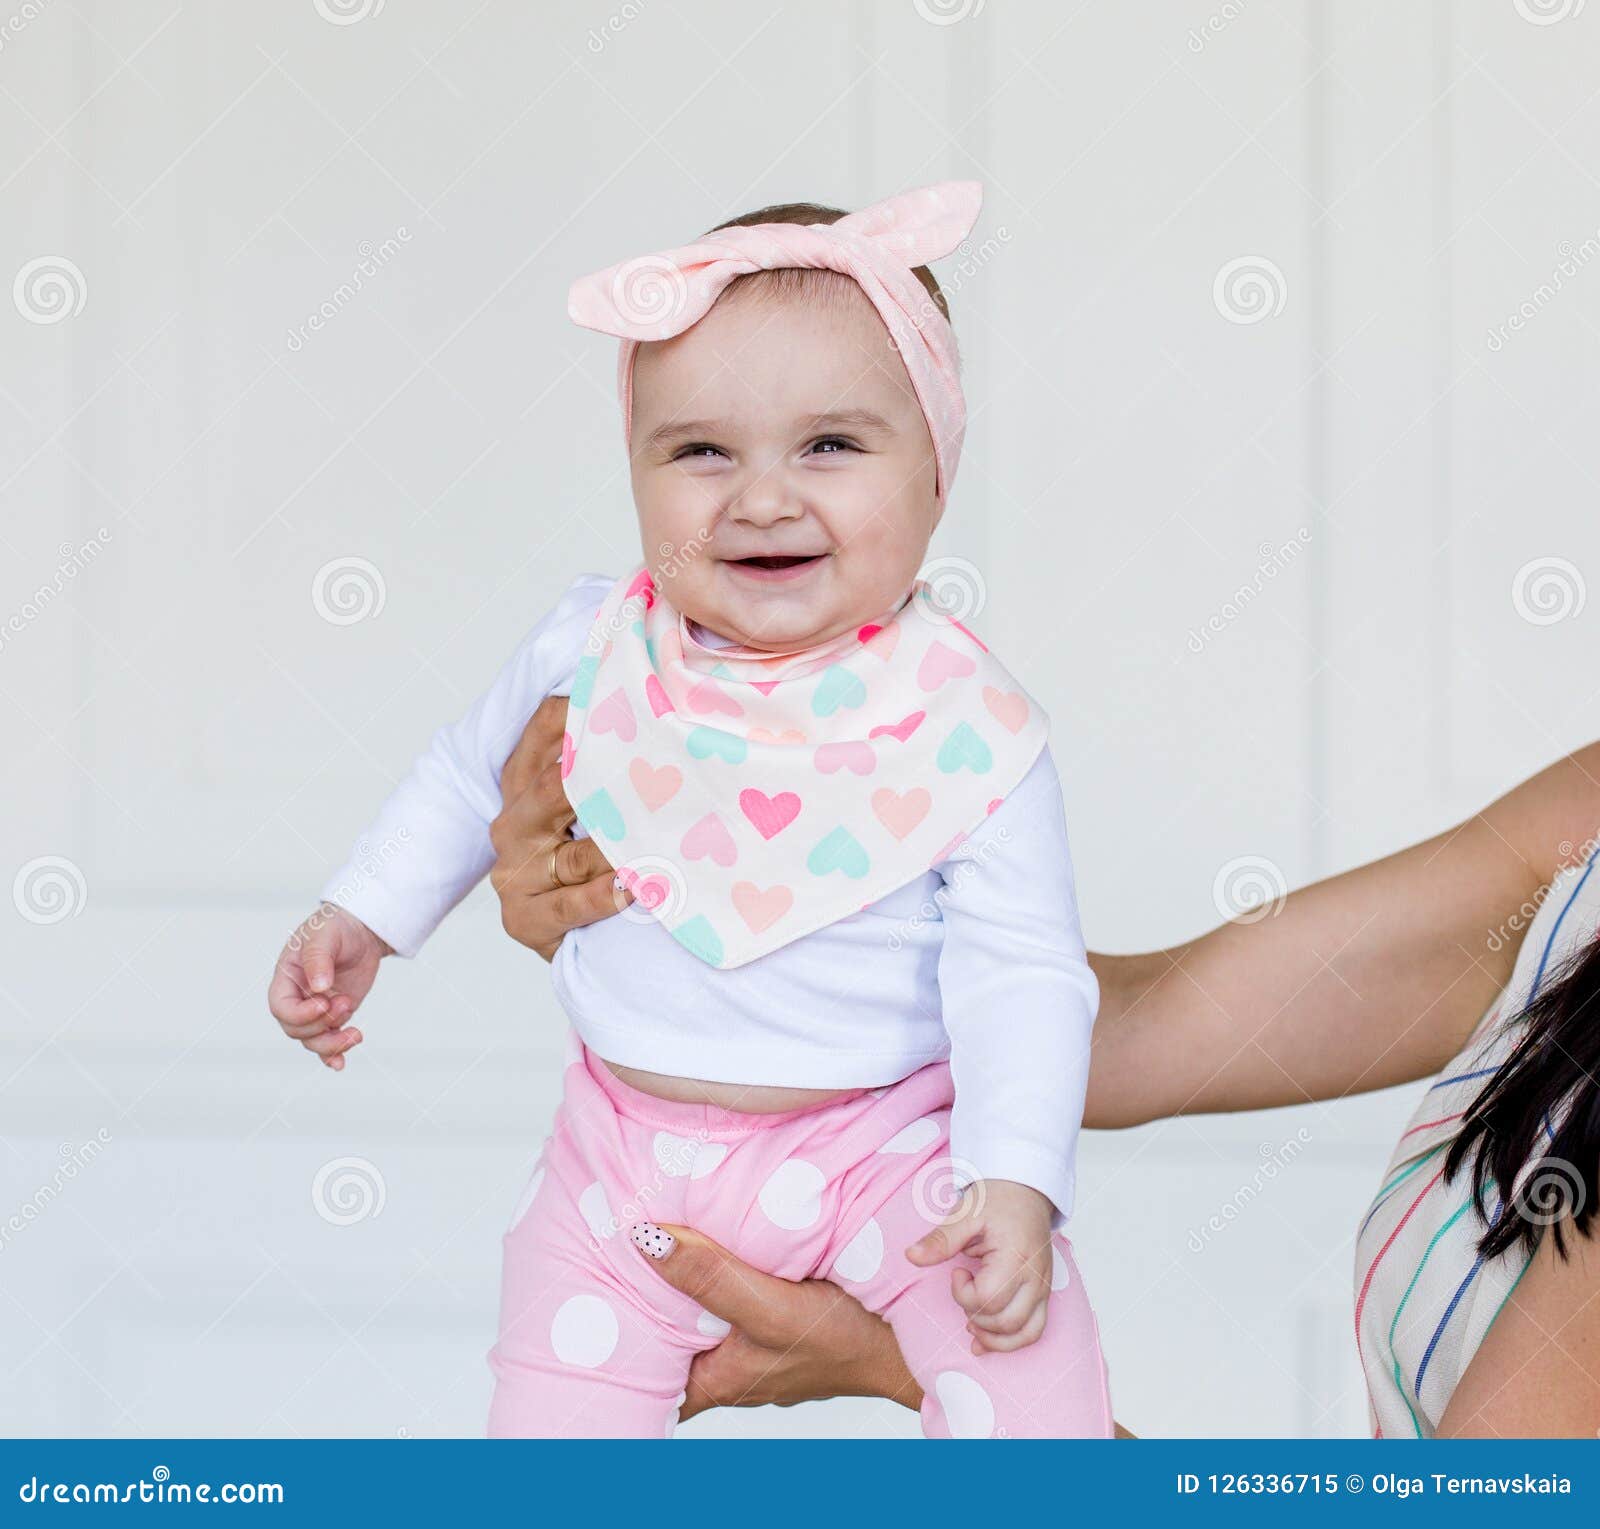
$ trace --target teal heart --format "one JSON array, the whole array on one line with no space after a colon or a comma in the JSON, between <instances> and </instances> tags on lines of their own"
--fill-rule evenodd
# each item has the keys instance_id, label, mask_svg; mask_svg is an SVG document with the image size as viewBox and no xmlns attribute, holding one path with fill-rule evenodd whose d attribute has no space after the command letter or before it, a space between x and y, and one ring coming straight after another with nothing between
<instances>
[{"instance_id":1,"label":"teal heart","mask_svg":"<svg viewBox=\"0 0 1600 1529\"><path fill-rule=\"evenodd\" d=\"M659 672L659 665L657 661L656 644L652 638L646 637L644 642L650 669L654 672Z\"/></svg>"},{"instance_id":2,"label":"teal heart","mask_svg":"<svg viewBox=\"0 0 1600 1529\"><path fill-rule=\"evenodd\" d=\"M856 708L864 703L866 696L866 687L858 676L838 665L830 665L824 672L812 697L812 710L816 716L829 717L841 708Z\"/></svg>"},{"instance_id":3,"label":"teal heart","mask_svg":"<svg viewBox=\"0 0 1600 1529\"><path fill-rule=\"evenodd\" d=\"M744 739L720 729L702 725L693 728L687 736L686 746L691 756L697 759L704 759L715 756L732 765L744 764L749 748Z\"/></svg>"},{"instance_id":4,"label":"teal heart","mask_svg":"<svg viewBox=\"0 0 1600 1529\"><path fill-rule=\"evenodd\" d=\"M632 632L641 638L645 638L645 629L643 619L632 622Z\"/></svg>"},{"instance_id":5,"label":"teal heart","mask_svg":"<svg viewBox=\"0 0 1600 1529\"><path fill-rule=\"evenodd\" d=\"M724 949L722 941L705 915L695 915L671 931L672 937L689 952L711 966L720 966L724 958Z\"/></svg>"},{"instance_id":6,"label":"teal heart","mask_svg":"<svg viewBox=\"0 0 1600 1529\"><path fill-rule=\"evenodd\" d=\"M614 841L622 840L625 835L625 824L622 816L606 789L602 788L590 794L575 809L578 817L591 834L602 835Z\"/></svg>"},{"instance_id":7,"label":"teal heart","mask_svg":"<svg viewBox=\"0 0 1600 1529\"><path fill-rule=\"evenodd\" d=\"M936 757L937 766L942 773L952 774L965 767L977 774L987 773L993 765L993 756L989 747L975 730L965 721L957 725L941 746Z\"/></svg>"},{"instance_id":8,"label":"teal heart","mask_svg":"<svg viewBox=\"0 0 1600 1529\"><path fill-rule=\"evenodd\" d=\"M830 831L811 851L807 859L807 869L815 875L822 876L836 870L852 879L859 879L867 874L870 864L869 856L859 842L842 825Z\"/></svg>"},{"instance_id":9,"label":"teal heart","mask_svg":"<svg viewBox=\"0 0 1600 1529\"><path fill-rule=\"evenodd\" d=\"M578 662L571 688L569 700L571 706L580 709L588 706L591 700L596 676L599 665L599 657L592 655L583 657Z\"/></svg>"}]
</instances>

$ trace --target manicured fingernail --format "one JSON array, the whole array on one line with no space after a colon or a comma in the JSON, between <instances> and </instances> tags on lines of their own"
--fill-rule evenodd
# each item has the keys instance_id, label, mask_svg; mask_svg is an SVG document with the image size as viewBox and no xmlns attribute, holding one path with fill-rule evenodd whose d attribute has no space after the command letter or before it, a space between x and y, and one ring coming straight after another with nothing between
<instances>
[{"instance_id":1,"label":"manicured fingernail","mask_svg":"<svg viewBox=\"0 0 1600 1529\"><path fill-rule=\"evenodd\" d=\"M634 1225L631 1229L630 1236L635 1246L648 1256L658 1261L667 1257L676 1245L674 1236L650 1222L646 1221Z\"/></svg>"}]
</instances>

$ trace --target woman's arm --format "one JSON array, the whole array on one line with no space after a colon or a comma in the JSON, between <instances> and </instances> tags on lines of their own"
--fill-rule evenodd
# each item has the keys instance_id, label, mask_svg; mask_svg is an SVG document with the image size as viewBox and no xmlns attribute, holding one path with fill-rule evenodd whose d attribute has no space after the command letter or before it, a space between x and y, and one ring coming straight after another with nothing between
<instances>
[{"instance_id":1,"label":"woman's arm","mask_svg":"<svg viewBox=\"0 0 1600 1529\"><path fill-rule=\"evenodd\" d=\"M1430 1076L1452 1057L1510 976L1519 943L1543 890L1600 826L1600 744L1592 744L1539 773L1458 826L1428 841L1290 894L1280 911L1254 923L1228 923L1190 943L1150 955L1090 958L1102 986L1084 1124L1097 1128L1125 1126L1186 1113L1245 1110L1335 1098Z\"/></svg>"},{"instance_id":2,"label":"woman's arm","mask_svg":"<svg viewBox=\"0 0 1600 1529\"><path fill-rule=\"evenodd\" d=\"M1452 1395L1437 1430L1437 1437L1547 1437L1594 1438L1600 1434L1600 1246L1568 1226L1564 1229L1569 1258L1558 1258L1552 1232L1547 1230L1530 1265L1497 1316Z\"/></svg>"}]
</instances>

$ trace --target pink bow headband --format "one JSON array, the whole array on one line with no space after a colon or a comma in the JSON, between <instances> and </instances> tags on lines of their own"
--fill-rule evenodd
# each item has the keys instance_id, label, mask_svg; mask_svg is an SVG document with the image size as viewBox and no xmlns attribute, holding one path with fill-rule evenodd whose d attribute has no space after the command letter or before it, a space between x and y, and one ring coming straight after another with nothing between
<instances>
[{"instance_id":1,"label":"pink bow headband","mask_svg":"<svg viewBox=\"0 0 1600 1529\"><path fill-rule=\"evenodd\" d=\"M953 180L891 197L827 225L765 224L719 229L698 243L625 261L574 281L569 294L568 315L579 325L622 338L617 376L625 440L631 438L633 365L639 342L675 337L700 320L734 278L756 270L823 267L854 278L880 315L907 370L926 421L935 454L938 496L945 499L956 471L966 420L954 332L912 270L951 253L972 230L981 207L981 183Z\"/></svg>"}]
</instances>

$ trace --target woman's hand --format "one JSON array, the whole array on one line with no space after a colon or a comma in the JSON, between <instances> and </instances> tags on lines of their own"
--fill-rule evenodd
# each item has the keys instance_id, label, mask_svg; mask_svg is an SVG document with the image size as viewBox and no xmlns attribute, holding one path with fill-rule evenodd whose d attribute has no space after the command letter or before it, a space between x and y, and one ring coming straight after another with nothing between
<instances>
[{"instance_id":1,"label":"woman's hand","mask_svg":"<svg viewBox=\"0 0 1600 1529\"><path fill-rule=\"evenodd\" d=\"M696 1356L692 1363L680 1421L716 1406L786 1405L846 1395L882 1397L919 1410L923 1394L904 1363L890 1327L837 1286L822 1280L793 1282L758 1271L692 1229L676 1226L651 1229L671 1237L669 1249L659 1256L639 1252L666 1281L733 1327L718 1347ZM666 1238L648 1237L652 1248L662 1248Z\"/></svg>"},{"instance_id":2,"label":"woman's hand","mask_svg":"<svg viewBox=\"0 0 1600 1529\"><path fill-rule=\"evenodd\" d=\"M631 899L630 893L615 886L613 868L592 840L568 837L575 817L562 788L560 769L568 701L566 697L549 697L539 706L501 773L502 809L489 831L496 858L489 880L501 900L503 926L512 937L550 961L566 932L620 911Z\"/></svg>"}]
</instances>

